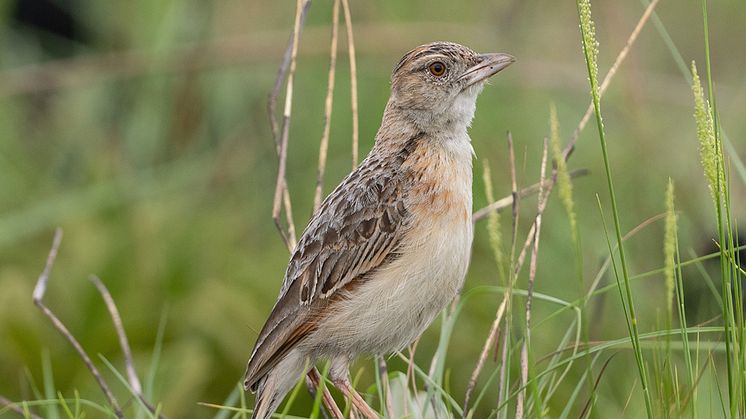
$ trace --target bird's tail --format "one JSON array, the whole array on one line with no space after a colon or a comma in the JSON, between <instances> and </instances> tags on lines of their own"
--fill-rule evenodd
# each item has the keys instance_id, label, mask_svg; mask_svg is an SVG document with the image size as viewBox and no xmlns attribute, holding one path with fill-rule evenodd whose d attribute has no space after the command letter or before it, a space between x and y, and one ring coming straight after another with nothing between
<instances>
[{"instance_id":1,"label":"bird's tail","mask_svg":"<svg viewBox=\"0 0 746 419\"><path fill-rule=\"evenodd\" d=\"M284 398L306 371L306 362L304 357L299 354L297 350L293 350L284 357L273 369L258 381L256 388L256 394L254 410L252 414L252 419L269 419L277 409Z\"/></svg>"}]
</instances>

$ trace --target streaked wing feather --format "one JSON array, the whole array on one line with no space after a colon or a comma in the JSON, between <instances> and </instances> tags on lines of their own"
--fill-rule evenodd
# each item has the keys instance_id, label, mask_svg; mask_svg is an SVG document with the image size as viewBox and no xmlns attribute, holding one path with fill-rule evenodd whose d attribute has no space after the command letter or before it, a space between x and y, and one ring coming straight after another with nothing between
<instances>
[{"instance_id":1,"label":"streaked wing feather","mask_svg":"<svg viewBox=\"0 0 746 419\"><path fill-rule=\"evenodd\" d=\"M330 194L316 213L301 237L288 266L280 295L258 339L246 372L246 385L252 385L271 369L297 342L314 329L321 310L332 301L337 291L359 280L365 280L369 273L392 260L410 221L409 214L404 203L403 178L400 167L403 162L414 149L419 136L414 136L399 154L385 161L372 154ZM384 168L384 164L395 165Z\"/></svg>"}]
</instances>

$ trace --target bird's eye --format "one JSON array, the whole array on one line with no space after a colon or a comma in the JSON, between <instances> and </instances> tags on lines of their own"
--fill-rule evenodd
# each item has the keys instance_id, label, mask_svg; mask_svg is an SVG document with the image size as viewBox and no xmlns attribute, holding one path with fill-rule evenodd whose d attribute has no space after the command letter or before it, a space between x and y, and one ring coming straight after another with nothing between
<instances>
[{"instance_id":1,"label":"bird's eye","mask_svg":"<svg viewBox=\"0 0 746 419\"><path fill-rule=\"evenodd\" d=\"M446 71L446 67L444 63L438 61L429 65L428 68L431 74L437 77L440 77L444 75Z\"/></svg>"}]
</instances>

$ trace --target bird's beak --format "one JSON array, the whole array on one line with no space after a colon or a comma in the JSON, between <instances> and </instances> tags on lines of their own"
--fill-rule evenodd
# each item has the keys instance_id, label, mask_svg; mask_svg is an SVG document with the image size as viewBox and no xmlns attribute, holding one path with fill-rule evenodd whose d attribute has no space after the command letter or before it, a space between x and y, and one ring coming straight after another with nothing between
<instances>
[{"instance_id":1,"label":"bird's beak","mask_svg":"<svg viewBox=\"0 0 746 419\"><path fill-rule=\"evenodd\" d=\"M505 53L488 53L486 54L480 54L477 56L478 60L477 64L467 69L466 72L458 78L464 82L464 88L471 86L492 76L516 61L514 57Z\"/></svg>"}]
</instances>

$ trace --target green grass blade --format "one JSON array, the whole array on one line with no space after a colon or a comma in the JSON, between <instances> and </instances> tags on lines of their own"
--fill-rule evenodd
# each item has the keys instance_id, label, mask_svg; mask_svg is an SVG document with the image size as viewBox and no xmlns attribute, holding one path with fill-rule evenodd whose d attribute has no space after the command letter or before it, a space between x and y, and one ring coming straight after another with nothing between
<instances>
[{"instance_id":1,"label":"green grass blade","mask_svg":"<svg viewBox=\"0 0 746 419\"><path fill-rule=\"evenodd\" d=\"M594 26L591 14L590 0L578 0L577 5L581 29L583 50L585 55L596 122L603 159L612 210L612 214L618 249L627 307L632 339L635 350L635 355L648 417L653 418L652 402L650 394L645 366L639 346L639 336L633 296L631 290L630 282L624 247L618 208L614 188L600 106L600 98L597 74L597 58L598 52Z\"/></svg>"}]
</instances>

